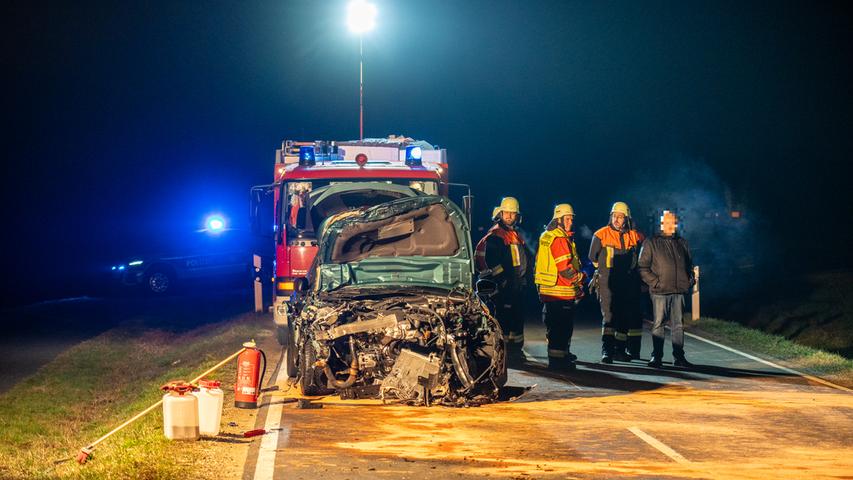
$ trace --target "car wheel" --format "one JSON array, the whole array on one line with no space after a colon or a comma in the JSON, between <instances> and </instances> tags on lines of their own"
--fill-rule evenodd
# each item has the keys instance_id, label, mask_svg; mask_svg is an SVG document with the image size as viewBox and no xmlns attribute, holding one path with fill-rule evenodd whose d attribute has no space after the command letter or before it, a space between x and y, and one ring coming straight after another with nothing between
<instances>
[{"instance_id":1,"label":"car wheel","mask_svg":"<svg viewBox=\"0 0 853 480\"><path fill-rule=\"evenodd\" d=\"M156 270L147 274L145 278L145 284L147 291L157 295L162 295L174 288L173 287L174 282L172 276L168 273L162 270Z\"/></svg>"},{"instance_id":2,"label":"car wheel","mask_svg":"<svg viewBox=\"0 0 853 480\"><path fill-rule=\"evenodd\" d=\"M299 371L300 377L299 381L303 396L310 396L320 395L323 390L317 383L318 379L317 370L314 365L315 361L314 351L310 344L306 343L302 349L302 354L299 363Z\"/></svg>"}]
</instances>

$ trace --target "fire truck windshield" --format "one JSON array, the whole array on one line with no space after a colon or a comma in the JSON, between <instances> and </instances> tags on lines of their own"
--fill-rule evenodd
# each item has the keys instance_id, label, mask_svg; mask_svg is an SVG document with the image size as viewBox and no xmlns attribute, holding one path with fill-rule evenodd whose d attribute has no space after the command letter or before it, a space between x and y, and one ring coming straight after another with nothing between
<instances>
[{"instance_id":1,"label":"fire truck windshield","mask_svg":"<svg viewBox=\"0 0 853 480\"><path fill-rule=\"evenodd\" d=\"M315 230L323 220L334 214L342 211L368 207L401 198L427 194L435 194L438 190L437 182L430 180L394 180L351 181L335 180L290 181L283 184L280 207L282 214L280 221L288 238L315 238Z\"/></svg>"}]
</instances>

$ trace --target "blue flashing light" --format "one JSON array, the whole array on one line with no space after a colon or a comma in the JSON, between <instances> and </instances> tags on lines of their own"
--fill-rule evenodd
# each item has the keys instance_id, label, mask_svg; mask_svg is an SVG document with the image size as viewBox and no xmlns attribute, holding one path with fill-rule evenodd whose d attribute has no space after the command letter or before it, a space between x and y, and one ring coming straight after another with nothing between
<instances>
[{"instance_id":1,"label":"blue flashing light","mask_svg":"<svg viewBox=\"0 0 853 480\"><path fill-rule=\"evenodd\" d=\"M299 149L299 165L314 165L316 160L315 154L315 150L313 146L301 146Z\"/></svg>"},{"instance_id":2,"label":"blue flashing light","mask_svg":"<svg viewBox=\"0 0 853 480\"><path fill-rule=\"evenodd\" d=\"M118 267L116 266L112 266L111 269L113 271L117 270Z\"/></svg>"},{"instance_id":3,"label":"blue flashing light","mask_svg":"<svg viewBox=\"0 0 853 480\"><path fill-rule=\"evenodd\" d=\"M121 270L125 270L125 266L124 265L120 265L119 267L118 265L118 270L123 271Z\"/></svg>"},{"instance_id":4,"label":"blue flashing light","mask_svg":"<svg viewBox=\"0 0 853 480\"><path fill-rule=\"evenodd\" d=\"M225 228L226 223L224 219L219 215L212 215L207 218L205 223L207 232L215 234L221 233Z\"/></svg>"},{"instance_id":5,"label":"blue flashing light","mask_svg":"<svg viewBox=\"0 0 853 480\"><path fill-rule=\"evenodd\" d=\"M140 260L136 260L128 263L128 266L135 266L142 265L144 261Z\"/></svg>"},{"instance_id":6,"label":"blue flashing light","mask_svg":"<svg viewBox=\"0 0 853 480\"><path fill-rule=\"evenodd\" d=\"M407 146L405 153L405 164L409 166L417 166L421 165L421 163L423 152L421 146Z\"/></svg>"}]
</instances>

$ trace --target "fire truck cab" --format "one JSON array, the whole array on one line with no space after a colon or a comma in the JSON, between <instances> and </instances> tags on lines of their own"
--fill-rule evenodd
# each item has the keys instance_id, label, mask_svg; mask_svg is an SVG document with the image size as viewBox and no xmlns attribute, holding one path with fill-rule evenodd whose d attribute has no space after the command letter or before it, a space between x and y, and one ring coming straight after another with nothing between
<instances>
[{"instance_id":1,"label":"fire truck cab","mask_svg":"<svg viewBox=\"0 0 853 480\"><path fill-rule=\"evenodd\" d=\"M275 252L272 307L274 321L280 331L279 340L284 341L282 332L286 330L293 306L294 292L306 283L305 278L318 250L318 231L323 220L344 211L376 205L400 198L414 196L421 192L428 194L448 196L448 169L446 150L438 148L426 142L404 137L391 136L384 138L355 141L284 141L275 156L274 182L270 187L273 195Z\"/></svg>"}]
</instances>

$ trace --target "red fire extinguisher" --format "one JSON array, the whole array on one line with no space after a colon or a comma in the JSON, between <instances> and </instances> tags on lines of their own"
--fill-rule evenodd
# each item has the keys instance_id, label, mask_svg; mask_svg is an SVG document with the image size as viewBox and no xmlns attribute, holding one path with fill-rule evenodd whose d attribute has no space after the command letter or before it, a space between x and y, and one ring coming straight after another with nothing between
<instances>
[{"instance_id":1,"label":"red fire extinguisher","mask_svg":"<svg viewBox=\"0 0 853 480\"><path fill-rule=\"evenodd\" d=\"M245 349L237 358L237 376L235 384L235 407L240 408L257 408L257 402L266 368L267 364L266 356L262 350L258 349L254 340L242 344ZM260 368L261 359L263 359L263 367Z\"/></svg>"}]
</instances>

